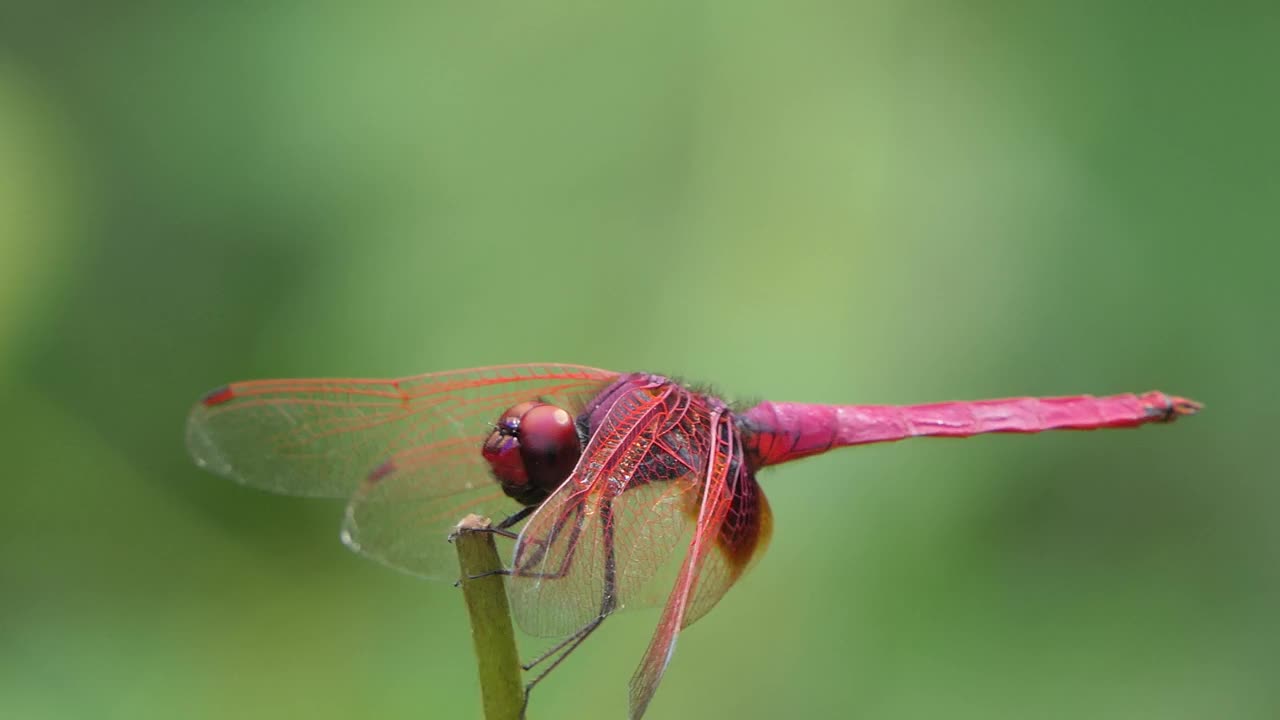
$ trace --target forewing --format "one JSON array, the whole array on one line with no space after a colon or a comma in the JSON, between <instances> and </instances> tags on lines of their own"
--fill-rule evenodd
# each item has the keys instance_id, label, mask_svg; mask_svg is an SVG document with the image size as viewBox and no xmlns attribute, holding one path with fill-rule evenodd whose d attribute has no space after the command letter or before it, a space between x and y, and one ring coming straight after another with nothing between
<instances>
[{"instance_id":1,"label":"forewing","mask_svg":"<svg viewBox=\"0 0 1280 720\"><path fill-rule=\"evenodd\" d=\"M707 412L689 392L670 382L628 393L617 400L595 433L570 479L528 520L515 549L509 588L515 617L524 631L541 636L564 636L604 615L636 602L692 532L702 478L697 469L704 465Z\"/></svg>"},{"instance_id":2,"label":"forewing","mask_svg":"<svg viewBox=\"0 0 1280 720\"><path fill-rule=\"evenodd\" d=\"M590 399L617 377L617 373L581 366L549 364L500 366L436 373L391 380L328 379L271 380L236 383L212 391L190 411L187 427L187 446L196 463L211 471L250 486L290 495L348 498L371 472L397 453L413 449L418 466L426 469L407 480L433 496L464 491L491 481L479 449L492 424L505 409L522 401L543 398L577 415ZM441 473L429 472L435 458L440 458Z\"/></svg>"}]
</instances>

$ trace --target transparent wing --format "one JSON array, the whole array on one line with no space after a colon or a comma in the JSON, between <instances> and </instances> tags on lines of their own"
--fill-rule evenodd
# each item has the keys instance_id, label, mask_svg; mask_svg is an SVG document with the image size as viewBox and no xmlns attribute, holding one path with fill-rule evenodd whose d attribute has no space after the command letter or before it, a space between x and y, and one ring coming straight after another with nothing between
<instances>
[{"instance_id":1,"label":"transparent wing","mask_svg":"<svg viewBox=\"0 0 1280 720\"><path fill-rule=\"evenodd\" d=\"M397 454L370 473L348 503L342 538L352 549L393 568L433 579L456 580L458 575L457 554L446 539L460 519L471 513L489 517L498 522L523 507L503 493L499 485L487 477L487 467L479 451L479 439L465 436L409 449Z\"/></svg>"},{"instance_id":2,"label":"transparent wing","mask_svg":"<svg viewBox=\"0 0 1280 720\"><path fill-rule=\"evenodd\" d=\"M514 617L525 632L540 637L560 637L570 635L598 617L628 608L651 606L661 601L662 593L654 589L665 579L673 579L678 550L693 533L698 485L690 476L659 484L643 484L604 504L598 494L582 502L561 500L542 517L556 520L556 527L548 533L540 526L522 533L522 537L537 536L545 545L528 540L517 556L509 587ZM612 581L606 568L611 544L615 566ZM533 551L544 555L539 559L533 558Z\"/></svg>"},{"instance_id":3,"label":"transparent wing","mask_svg":"<svg viewBox=\"0 0 1280 720\"><path fill-rule=\"evenodd\" d=\"M235 383L212 391L190 411L187 427L187 447L198 465L247 485L289 495L348 498L375 469L384 471L384 481L409 484L414 489L397 488L394 494L438 498L492 483L479 449L493 422L507 408L525 400L544 399L576 414L618 374L575 365L532 364L500 366L436 373L391 380L328 379L269 380ZM402 464L415 472L393 474L381 467L386 460L407 451L416 453Z\"/></svg>"},{"instance_id":4,"label":"transparent wing","mask_svg":"<svg viewBox=\"0 0 1280 720\"><path fill-rule=\"evenodd\" d=\"M739 574L733 571L730 554L725 552L722 531L733 507L735 485L730 480L740 479L747 471L742 460L742 450L729 415L716 412L713 417L708 433L715 443L707 455L706 472L698 505L697 527L650 644L629 685L630 718L641 717L653 696L674 651L679 632L699 617L692 612L700 609L703 615L723 596Z\"/></svg>"},{"instance_id":5,"label":"transparent wing","mask_svg":"<svg viewBox=\"0 0 1280 720\"><path fill-rule=\"evenodd\" d=\"M685 612L682 627L687 627L710 611L734 583L762 558L772 537L772 513L762 489L745 462L730 466L727 474L728 506L714 539L714 545L703 562L698 582Z\"/></svg>"},{"instance_id":6,"label":"transparent wing","mask_svg":"<svg viewBox=\"0 0 1280 720\"><path fill-rule=\"evenodd\" d=\"M617 399L594 434L569 480L546 501L528 521L515 548L509 591L517 623L529 634L554 637L568 635L598 617L646 599L650 588L678 559L676 552L693 533L704 476L710 421L706 401L673 383L638 386Z\"/></svg>"}]
</instances>

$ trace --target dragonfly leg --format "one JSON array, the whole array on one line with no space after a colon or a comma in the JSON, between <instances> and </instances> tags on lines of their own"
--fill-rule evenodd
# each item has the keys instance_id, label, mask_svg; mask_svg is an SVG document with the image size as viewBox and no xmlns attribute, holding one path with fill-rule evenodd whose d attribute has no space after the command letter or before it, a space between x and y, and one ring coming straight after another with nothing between
<instances>
[{"instance_id":1,"label":"dragonfly leg","mask_svg":"<svg viewBox=\"0 0 1280 720\"><path fill-rule=\"evenodd\" d=\"M576 542L581 532L582 516L579 515L571 532L569 543L570 547L556 569L550 572L532 572L509 569L494 570L467 577L472 580L496 575L509 576L516 575L527 578L550 579L557 579L565 576L572 562L572 558L577 546ZM537 565L545 556L546 550L555 540L554 535L550 540L537 544L537 549L532 558L522 564L528 565ZM503 521L503 524L518 522L534 510L535 506L530 506ZM514 534L495 530L491 527L487 532L497 532L503 536L518 537Z\"/></svg>"},{"instance_id":2,"label":"dragonfly leg","mask_svg":"<svg viewBox=\"0 0 1280 720\"><path fill-rule=\"evenodd\" d=\"M492 534L508 538L513 540L518 538L518 534L508 529L518 523L525 519L537 509L537 506L527 506L516 512L510 515L495 525L474 529L473 532L479 532Z\"/></svg>"},{"instance_id":3,"label":"dragonfly leg","mask_svg":"<svg viewBox=\"0 0 1280 720\"><path fill-rule=\"evenodd\" d=\"M514 540L518 538L518 533L497 527L488 527L490 528L477 529L476 532L482 532Z\"/></svg>"},{"instance_id":4,"label":"dragonfly leg","mask_svg":"<svg viewBox=\"0 0 1280 720\"><path fill-rule=\"evenodd\" d=\"M602 613L567 638L528 663L521 665L526 672L554 656L554 660L535 677L524 686L524 699L521 717L528 706L532 690L557 667L601 625L608 613Z\"/></svg>"},{"instance_id":5,"label":"dragonfly leg","mask_svg":"<svg viewBox=\"0 0 1280 720\"><path fill-rule=\"evenodd\" d=\"M537 509L538 505L531 505L523 508L507 517L491 528L492 531L504 531L509 528L525 519ZM512 533L510 537L516 537Z\"/></svg>"},{"instance_id":6,"label":"dragonfly leg","mask_svg":"<svg viewBox=\"0 0 1280 720\"><path fill-rule=\"evenodd\" d=\"M493 576L509 576L513 573L508 569L499 569L466 576L465 580L472 581L482 579ZM453 582L453 587L457 588L461 587L462 579L459 579Z\"/></svg>"},{"instance_id":7,"label":"dragonfly leg","mask_svg":"<svg viewBox=\"0 0 1280 720\"><path fill-rule=\"evenodd\" d=\"M592 619L569 636L531 661L522 665L522 670L529 671L551 658L555 659L544 669L525 686L524 709L528 706L530 695L535 686L556 668L600 626L606 617L616 609L616 562L614 536L610 503L607 501L601 504L600 516L605 552L605 562L601 602L598 614ZM561 577L568 569L562 568L560 573Z\"/></svg>"},{"instance_id":8,"label":"dragonfly leg","mask_svg":"<svg viewBox=\"0 0 1280 720\"><path fill-rule=\"evenodd\" d=\"M567 548L555 569L548 571L533 571L522 569L536 566L543 562L550 547L556 543L567 518L562 516L559 523L553 525L550 537L540 540L529 538L525 539L531 549L527 556L519 556L515 558L516 566L507 574L516 575L523 578L554 579L563 578L568 572L572 565L585 519L580 507L574 507L572 511L575 516L569 536L566 542ZM602 510L602 523L606 515Z\"/></svg>"},{"instance_id":9,"label":"dragonfly leg","mask_svg":"<svg viewBox=\"0 0 1280 720\"><path fill-rule=\"evenodd\" d=\"M536 510L538 506L527 506L512 514L494 526L482 528L477 528L472 532L485 532L514 540L518 538L518 534L507 529L525 519ZM489 571L467 577L468 580L476 580L495 575L511 576L511 571L507 569ZM455 588L460 586L461 579L454 583Z\"/></svg>"}]
</instances>

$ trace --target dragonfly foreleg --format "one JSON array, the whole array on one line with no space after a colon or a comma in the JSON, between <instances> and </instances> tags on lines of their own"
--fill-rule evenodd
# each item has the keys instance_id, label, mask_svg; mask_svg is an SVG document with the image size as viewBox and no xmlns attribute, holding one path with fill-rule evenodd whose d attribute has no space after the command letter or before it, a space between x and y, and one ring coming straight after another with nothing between
<instances>
[{"instance_id":1,"label":"dragonfly foreleg","mask_svg":"<svg viewBox=\"0 0 1280 720\"><path fill-rule=\"evenodd\" d=\"M515 533L505 532L501 532L524 520L537 509L538 505L529 505L510 515L491 528L491 531L511 537L516 537Z\"/></svg>"},{"instance_id":2,"label":"dragonfly foreleg","mask_svg":"<svg viewBox=\"0 0 1280 720\"><path fill-rule=\"evenodd\" d=\"M496 525L471 529L472 532L478 532L489 533L514 540L518 538L518 534L507 529L525 519L535 510L538 506L527 506L510 515ZM475 580L496 575L510 575L511 571L507 569L500 569L467 576L467 580ZM454 581L454 587L460 587L462 580ZM452 542L452 535L449 541Z\"/></svg>"}]
</instances>

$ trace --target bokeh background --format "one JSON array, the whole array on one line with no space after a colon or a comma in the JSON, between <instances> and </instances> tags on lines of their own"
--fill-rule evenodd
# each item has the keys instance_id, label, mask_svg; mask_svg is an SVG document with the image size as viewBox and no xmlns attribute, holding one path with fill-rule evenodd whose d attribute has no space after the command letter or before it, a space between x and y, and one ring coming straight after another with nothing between
<instances>
[{"instance_id":1,"label":"bokeh background","mask_svg":"<svg viewBox=\"0 0 1280 720\"><path fill-rule=\"evenodd\" d=\"M1280 179L1280 13L1269 3L1065 3L1028 5L871 2L851 3L5 3L0 6L0 713L5 718L480 717L468 629L457 590L389 572L346 551L337 540L340 504L267 496L197 471L182 448L185 411L208 388L236 378L327 375L388 376L493 363L556 360L708 380L731 396L833 402L908 402L1015 395L1162 389L1204 400L1207 412L1182 424L1133 431L915 442L851 450L770 472L762 480L776 512L776 537L765 560L682 640L650 717L1273 718L1280 715L1280 504L1275 447ZM628 680L657 614L621 613L536 692L531 717L622 717Z\"/></svg>"}]
</instances>

